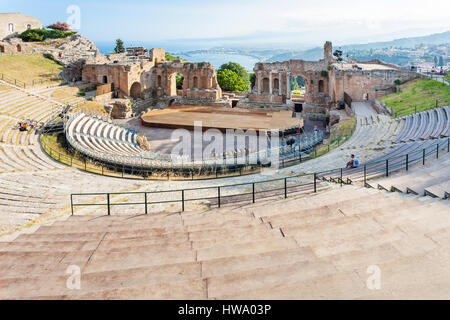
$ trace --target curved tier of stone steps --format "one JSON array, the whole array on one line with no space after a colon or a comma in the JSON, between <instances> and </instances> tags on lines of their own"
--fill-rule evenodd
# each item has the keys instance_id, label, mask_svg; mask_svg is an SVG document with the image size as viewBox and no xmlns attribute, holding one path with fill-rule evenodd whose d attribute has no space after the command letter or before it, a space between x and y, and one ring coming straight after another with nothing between
<instances>
[{"instance_id":1,"label":"curved tier of stone steps","mask_svg":"<svg viewBox=\"0 0 450 320\"><path fill-rule=\"evenodd\" d=\"M446 299L450 297L450 277L448 253L450 246L450 232L449 207L443 200L428 199L348 186L310 196L260 203L239 208L232 207L203 212L194 212L132 216L76 216L41 227L34 233L21 235L13 242L0 244L0 296L7 299L256 299L378 299L435 298ZM373 291L367 287L368 269L371 265L381 270L381 288ZM80 290L67 289L69 266L81 270Z\"/></svg>"},{"instance_id":2,"label":"curved tier of stone steps","mask_svg":"<svg viewBox=\"0 0 450 320\"><path fill-rule=\"evenodd\" d=\"M106 153L110 155L123 155L127 156L140 155L143 151L137 144L136 137L136 133L121 127L94 117L87 116L83 113L79 113L68 125L66 131L69 136L74 139L76 143L80 144L82 148L94 153Z\"/></svg>"},{"instance_id":3,"label":"curved tier of stone steps","mask_svg":"<svg viewBox=\"0 0 450 320\"><path fill-rule=\"evenodd\" d=\"M36 88L29 91L51 98L55 99L55 100L65 104L76 105L82 104L86 101L83 97L79 97L71 94L61 94L56 98L52 97L55 92L61 89L68 88L67 84L64 86L60 86L44 87Z\"/></svg>"},{"instance_id":4,"label":"curved tier of stone steps","mask_svg":"<svg viewBox=\"0 0 450 320\"><path fill-rule=\"evenodd\" d=\"M439 108L437 108L425 111L401 118L406 122L403 129L394 141L396 143L423 140L434 138L448 137L450 133L449 129L450 125L450 106Z\"/></svg>"},{"instance_id":5,"label":"curved tier of stone steps","mask_svg":"<svg viewBox=\"0 0 450 320\"><path fill-rule=\"evenodd\" d=\"M447 199L450 193L450 170L447 169L450 167L450 154L447 154L438 161L434 161L424 166L414 168L405 173L397 174L391 177L373 181L370 182L370 184L389 191L397 191L405 193L411 193L419 195L437 197Z\"/></svg>"},{"instance_id":6,"label":"curved tier of stone steps","mask_svg":"<svg viewBox=\"0 0 450 320\"><path fill-rule=\"evenodd\" d=\"M14 117L19 121L28 119L38 121L36 122L45 121L59 106L55 103L23 90L21 90L14 88L10 88L12 89L0 91L0 114L2 115Z\"/></svg>"}]
</instances>

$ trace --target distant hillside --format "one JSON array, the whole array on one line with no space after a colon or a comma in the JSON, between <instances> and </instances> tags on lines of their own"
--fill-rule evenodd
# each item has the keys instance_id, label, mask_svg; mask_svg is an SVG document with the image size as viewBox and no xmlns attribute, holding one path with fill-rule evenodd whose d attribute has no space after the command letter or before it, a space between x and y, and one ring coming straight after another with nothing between
<instances>
[{"instance_id":1,"label":"distant hillside","mask_svg":"<svg viewBox=\"0 0 450 320\"><path fill-rule=\"evenodd\" d=\"M424 44L439 44L450 43L450 31L434 34L418 37L402 38L390 41L382 42L377 42L365 44L359 44L343 46L342 49L350 49L363 50L378 49L392 47L413 48L417 45Z\"/></svg>"},{"instance_id":2,"label":"distant hillside","mask_svg":"<svg viewBox=\"0 0 450 320\"><path fill-rule=\"evenodd\" d=\"M404 38L383 42L377 42L365 44L355 44L342 46L338 46L345 52L351 52L355 50L362 51L394 47L399 48L413 48L418 45L425 44L430 44L432 45L450 43L450 31L419 37ZM266 60L267 62L279 61L283 61L291 59L316 60L323 58L323 48L318 47L307 50L286 52L276 54ZM362 60L368 60L378 58L387 62L398 62L398 58L392 61L387 61L390 57L369 55L365 57L356 57ZM408 57L403 57L402 61L407 61Z\"/></svg>"}]
</instances>

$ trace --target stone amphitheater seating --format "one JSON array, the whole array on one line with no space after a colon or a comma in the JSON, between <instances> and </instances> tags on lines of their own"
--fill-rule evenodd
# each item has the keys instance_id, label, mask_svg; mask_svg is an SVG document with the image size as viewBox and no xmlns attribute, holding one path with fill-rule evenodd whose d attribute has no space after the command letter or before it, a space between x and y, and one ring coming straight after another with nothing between
<instances>
[{"instance_id":1,"label":"stone amphitheater seating","mask_svg":"<svg viewBox=\"0 0 450 320\"><path fill-rule=\"evenodd\" d=\"M421 200L416 197L348 186L311 196L256 204L239 208L232 207L203 212L188 212L180 214L155 214L147 216L76 216L41 227L34 233L21 235L13 242L0 244L0 296L11 299L33 298L94 299L223 299L392 298L448 298L450 294L450 272L444 261L448 261L450 221L448 217L449 207L440 199ZM383 275L382 290L370 290L366 288L367 268L373 265L380 266ZM68 265L79 265L82 273L82 290L70 290L66 287Z\"/></svg>"},{"instance_id":2,"label":"stone amphitheater seating","mask_svg":"<svg viewBox=\"0 0 450 320\"><path fill-rule=\"evenodd\" d=\"M44 121L52 114L57 106L55 103L36 96L29 92L12 87L10 89L0 91L0 172L10 172L51 170L66 167L48 158L41 149L34 129L23 131L18 130L17 122L27 120Z\"/></svg>"},{"instance_id":3,"label":"stone amphitheater seating","mask_svg":"<svg viewBox=\"0 0 450 320\"><path fill-rule=\"evenodd\" d=\"M445 199L450 193L450 170L445 169L450 167L450 154L447 154L438 161L434 161L423 167L417 167L410 170L407 174L403 173L387 178L371 182L371 184L390 191L399 191L405 193L412 193L420 195L428 195Z\"/></svg>"},{"instance_id":4,"label":"stone amphitheater seating","mask_svg":"<svg viewBox=\"0 0 450 320\"><path fill-rule=\"evenodd\" d=\"M448 137L450 133L449 129L450 125L450 107L447 106L442 108L438 108L418 113L408 116L402 118L405 122L403 129L394 141L394 143L422 140L433 138Z\"/></svg>"},{"instance_id":5,"label":"stone amphitheater seating","mask_svg":"<svg viewBox=\"0 0 450 320\"><path fill-rule=\"evenodd\" d=\"M12 242L0 242L0 297L11 299L65 298L69 299L114 298L224 299L379 298L450 298L450 278L448 253L450 248L450 226L448 200L441 200L448 189L448 181L433 180L433 186L428 183L436 174L438 163L448 165L448 156L442 156L438 162L427 164L428 174L412 167L422 178L411 183L411 189L431 193L439 198L424 197L349 186L332 186L330 190L312 195L297 195L287 200L272 200L249 205L231 206L210 210L167 214L163 206L154 208L151 215L129 216L133 212L142 213L143 208L116 206L112 216L99 216L105 212L105 207L84 207L65 221L52 221L70 212L70 194L82 192L162 190L254 181L267 178L259 175L235 178L227 181L189 181L176 183L127 180L84 173L55 162L41 151L34 135L21 135L13 130L13 124L21 119L17 114L33 120L32 112L50 113L52 102L10 89L16 101L27 101L16 113L13 107L3 108L4 103L11 106L7 95L0 95L0 139L0 233L15 231L35 220L53 222L21 235ZM355 135L341 147L324 156L305 163L296 169L309 171L336 168L351 148L365 148L359 141L367 139L369 145L384 145L381 151L367 150L368 157L382 162L387 158L432 147L438 140L421 140L425 137L440 138L449 131L448 117L450 109L434 109L415 119L418 130L410 130L414 119L389 120L382 117L374 117L365 122L359 118ZM85 115L70 129L79 142L99 153L133 154L137 147L134 133ZM383 273L382 290L367 290L367 266L378 265ZM82 270L82 290L66 290L68 265L78 265ZM392 168L403 166L405 160L391 161ZM403 132L404 143L390 144ZM161 193L162 201L179 196ZM116 195L113 199L129 200L127 195ZM369 174L376 178L382 165ZM92 203L104 203L104 198L98 198ZM436 123L431 132L427 123Z\"/></svg>"},{"instance_id":6,"label":"stone amphitheater seating","mask_svg":"<svg viewBox=\"0 0 450 320\"><path fill-rule=\"evenodd\" d=\"M2 115L10 116L20 120L32 119L38 121L45 121L57 105L53 103L22 90L11 88L12 89L0 91L0 103L1 109L0 111Z\"/></svg>"},{"instance_id":7,"label":"stone amphitheater seating","mask_svg":"<svg viewBox=\"0 0 450 320\"><path fill-rule=\"evenodd\" d=\"M82 103L85 102L85 99L81 97L74 96L69 94L65 95L60 95L62 96L54 99L58 101L65 104L77 105ZM68 86L51 86L53 87L43 88L37 88L30 91L50 98L55 91L56 90L67 87Z\"/></svg>"},{"instance_id":8,"label":"stone amphitheater seating","mask_svg":"<svg viewBox=\"0 0 450 320\"><path fill-rule=\"evenodd\" d=\"M94 117L87 116L80 112L68 126L67 131L68 135L71 137L84 148L94 152L107 153L111 155L139 155L143 152L137 144L136 137L136 133L129 130Z\"/></svg>"}]
</instances>

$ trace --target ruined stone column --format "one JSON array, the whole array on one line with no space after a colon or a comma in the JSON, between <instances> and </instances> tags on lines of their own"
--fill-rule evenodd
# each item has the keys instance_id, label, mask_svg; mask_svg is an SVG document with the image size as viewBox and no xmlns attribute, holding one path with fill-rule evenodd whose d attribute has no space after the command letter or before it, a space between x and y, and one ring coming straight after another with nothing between
<instances>
[{"instance_id":1,"label":"ruined stone column","mask_svg":"<svg viewBox=\"0 0 450 320\"><path fill-rule=\"evenodd\" d=\"M257 91L258 89L258 94L261 94L261 82L262 72L260 71L258 71L258 83L257 87L258 85Z\"/></svg>"},{"instance_id":2,"label":"ruined stone column","mask_svg":"<svg viewBox=\"0 0 450 320\"><path fill-rule=\"evenodd\" d=\"M278 80L279 83L278 94L279 95L281 96L282 94L282 73L280 70Z\"/></svg>"},{"instance_id":3,"label":"ruined stone column","mask_svg":"<svg viewBox=\"0 0 450 320\"><path fill-rule=\"evenodd\" d=\"M272 70L269 74L269 92L272 96L273 92L273 88L272 77Z\"/></svg>"},{"instance_id":4,"label":"ruined stone column","mask_svg":"<svg viewBox=\"0 0 450 320\"><path fill-rule=\"evenodd\" d=\"M287 72L286 83L287 88L286 89L286 95L287 99L290 99L291 97L291 85L290 80L291 82L290 76L291 78L291 72Z\"/></svg>"}]
</instances>

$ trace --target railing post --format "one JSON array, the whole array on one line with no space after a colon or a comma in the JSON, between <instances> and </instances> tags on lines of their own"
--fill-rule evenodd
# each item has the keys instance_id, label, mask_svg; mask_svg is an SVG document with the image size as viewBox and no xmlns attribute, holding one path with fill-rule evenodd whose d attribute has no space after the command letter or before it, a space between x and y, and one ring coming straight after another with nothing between
<instances>
[{"instance_id":1,"label":"railing post","mask_svg":"<svg viewBox=\"0 0 450 320\"><path fill-rule=\"evenodd\" d=\"M436 157L438 160L439 156L439 143L437 143L436 148Z\"/></svg>"},{"instance_id":2,"label":"railing post","mask_svg":"<svg viewBox=\"0 0 450 320\"><path fill-rule=\"evenodd\" d=\"M147 201L147 192L144 192L145 207L145 214L148 214Z\"/></svg>"},{"instance_id":3,"label":"railing post","mask_svg":"<svg viewBox=\"0 0 450 320\"><path fill-rule=\"evenodd\" d=\"M287 178L284 178L284 195L286 199L287 197Z\"/></svg>"},{"instance_id":4,"label":"railing post","mask_svg":"<svg viewBox=\"0 0 450 320\"><path fill-rule=\"evenodd\" d=\"M218 188L218 206L220 209L221 205L220 190L220 185Z\"/></svg>"},{"instance_id":5,"label":"railing post","mask_svg":"<svg viewBox=\"0 0 450 320\"><path fill-rule=\"evenodd\" d=\"M423 161L423 165L425 165L425 149L423 149L423 157L422 155Z\"/></svg>"},{"instance_id":6,"label":"railing post","mask_svg":"<svg viewBox=\"0 0 450 320\"><path fill-rule=\"evenodd\" d=\"M409 167L409 156L410 155L406 154L406 171L408 171Z\"/></svg>"},{"instance_id":7,"label":"railing post","mask_svg":"<svg viewBox=\"0 0 450 320\"><path fill-rule=\"evenodd\" d=\"M252 183L252 203L255 203L255 183Z\"/></svg>"},{"instance_id":8,"label":"railing post","mask_svg":"<svg viewBox=\"0 0 450 320\"><path fill-rule=\"evenodd\" d=\"M317 178L317 174L315 172L314 175L314 193L318 192L317 191L317 186L316 182Z\"/></svg>"},{"instance_id":9,"label":"railing post","mask_svg":"<svg viewBox=\"0 0 450 320\"><path fill-rule=\"evenodd\" d=\"M389 175L389 161L390 160L386 159L386 177L390 176Z\"/></svg>"},{"instance_id":10,"label":"railing post","mask_svg":"<svg viewBox=\"0 0 450 320\"><path fill-rule=\"evenodd\" d=\"M341 167L340 172L340 185L342 188L343 182L343 170Z\"/></svg>"},{"instance_id":11,"label":"railing post","mask_svg":"<svg viewBox=\"0 0 450 320\"><path fill-rule=\"evenodd\" d=\"M365 164L364 166L364 186L366 186L367 176L367 169Z\"/></svg>"},{"instance_id":12,"label":"railing post","mask_svg":"<svg viewBox=\"0 0 450 320\"><path fill-rule=\"evenodd\" d=\"M448 138L447 143L448 141L447 146L447 152L450 153L450 138Z\"/></svg>"},{"instance_id":13,"label":"railing post","mask_svg":"<svg viewBox=\"0 0 450 320\"><path fill-rule=\"evenodd\" d=\"M72 193L70 197L71 201L71 215L74 215L73 200L73 195Z\"/></svg>"},{"instance_id":14,"label":"railing post","mask_svg":"<svg viewBox=\"0 0 450 320\"><path fill-rule=\"evenodd\" d=\"M184 190L185 189L181 190L182 194L182 211L183 213L185 209L185 205L184 203L185 201Z\"/></svg>"},{"instance_id":15,"label":"railing post","mask_svg":"<svg viewBox=\"0 0 450 320\"><path fill-rule=\"evenodd\" d=\"M107 206L108 216L110 216L110 195L111 194L107 193Z\"/></svg>"}]
</instances>

